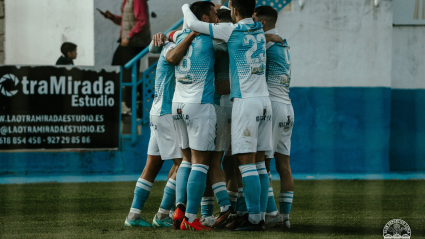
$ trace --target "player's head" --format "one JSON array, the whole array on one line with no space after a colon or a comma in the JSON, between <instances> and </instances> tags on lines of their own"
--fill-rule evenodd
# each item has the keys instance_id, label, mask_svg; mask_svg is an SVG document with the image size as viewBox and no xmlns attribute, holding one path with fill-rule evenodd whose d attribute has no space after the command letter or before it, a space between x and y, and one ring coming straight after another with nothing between
<instances>
[{"instance_id":1,"label":"player's head","mask_svg":"<svg viewBox=\"0 0 425 239\"><path fill-rule=\"evenodd\" d=\"M274 29L277 21L278 15L277 11L273 8L270 6L260 6L255 9L253 16L254 21L257 21L262 23L264 28L268 30L273 29Z\"/></svg>"},{"instance_id":2,"label":"player's head","mask_svg":"<svg viewBox=\"0 0 425 239\"><path fill-rule=\"evenodd\" d=\"M61 47L61 51L64 56L72 59L76 59L77 57L77 45L70 42L64 42Z\"/></svg>"},{"instance_id":3,"label":"player's head","mask_svg":"<svg viewBox=\"0 0 425 239\"><path fill-rule=\"evenodd\" d=\"M217 11L214 4L210 2L206 1L199 1L192 4L191 4L190 8L191 10L198 19L198 20L203 21L209 23L216 23L218 22L217 17Z\"/></svg>"},{"instance_id":4,"label":"player's head","mask_svg":"<svg viewBox=\"0 0 425 239\"><path fill-rule=\"evenodd\" d=\"M247 18L251 18L254 12L255 7L256 3L256 0L229 0L229 5L231 9L231 15L234 22L237 22L237 17L240 20Z\"/></svg>"},{"instance_id":5,"label":"player's head","mask_svg":"<svg viewBox=\"0 0 425 239\"><path fill-rule=\"evenodd\" d=\"M220 9L218 10L217 11L218 22L220 23L229 22L233 22L231 15L231 11L226 9Z\"/></svg>"}]
</instances>

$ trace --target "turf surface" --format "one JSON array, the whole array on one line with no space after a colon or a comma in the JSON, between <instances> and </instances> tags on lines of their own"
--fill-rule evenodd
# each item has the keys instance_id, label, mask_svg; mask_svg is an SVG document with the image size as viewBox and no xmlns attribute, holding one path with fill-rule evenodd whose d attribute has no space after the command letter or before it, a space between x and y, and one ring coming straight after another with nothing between
<instances>
[{"instance_id":1,"label":"turf surface","mask_svg":"<svg viewBox=\"0 0 425 239\"><path fill-rule=\"evenodd\" d=\"M293 228L288 231L273 229L266 232L232 232L226 231L196 232L178 231L170 229L138 228L126 228L122 225L131 205L135 182L87 183L55 183L8 185L0 185L0 238L182 238L186 237L201 238L339 238L383 238L382 231L385 224L392 219L401 218L411 226L412 238L425 238L425 180L397 181L393 180L383 181L355 181L324 180L322 181L295 181L295 191L291 219ZM155 182L152 192L142 211L142 216L151 221L159 206L165 182ZM275 196L278 196L279 182L274 181Z\"/></svg>"}]
</instances>

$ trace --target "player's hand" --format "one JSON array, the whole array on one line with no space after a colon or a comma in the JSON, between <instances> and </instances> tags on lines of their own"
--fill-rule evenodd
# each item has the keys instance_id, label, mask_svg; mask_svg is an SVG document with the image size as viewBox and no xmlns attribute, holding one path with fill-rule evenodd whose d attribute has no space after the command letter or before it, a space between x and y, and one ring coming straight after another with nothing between
<instances>
[{"instance_id":1,"label":"player's hand","mask_svg":"<svg viewBox=\"0 0 425 239\"><path fill-rule=\"evenodd\" d=\"M272 42L280 43L283 44L283 40L278 35L274 34L266 34L265 37L266 37L266 41L267 43L271 41Z\"/></svg>"},{"instance_id":2,"label":"player's hand","mask_svg":"<svg viewBox=\"0 0 425 239\"><path fill-rule=\"evenodd\" d=\"M113 17L113 14L107 10L103 13L105 14L102 14L105 18L110 19L114 18Z\"/></svg>"},{"instance_id":3,"label":"player's hand","mask_svg":"<svg viewBox=\"0 0 425 239\"><path fill-rule=\"evenodd\" d=\"M193 31L189 34L192 35L194 37L196 37L200 35L200 33L195 31Z\"/></svg>"},{"instance_id":4,"label":"player's hand","mask_svg":"<svg viewBox=\"0 0 425 239\"><path fill-rule=\"evenodd\" d=\"M123 38L121 42L121 46L124 46L125 47L129 45L129 40L126 36L125 38Z\"/></svg>"},{"instance_id":5,"label":"player's hand","mask_svg":"<svg viewBox=\"0 0 425 239\"><path fill-rule=\"evenodd\" d=\"M232 6L232 0L229 0L228 8L229 7L231 10Z\"/></svg>"},{"instance_id":6,"label":"player's hand","mask_svg":"<svg viewBox=\"0 0 425 239\"><path fill-rule=\"evenodd\" d=\"M153 36L153 41L154 45L158 47L163 45L164 43L165 45L166 38L164 34L162 33L158 33Z\"/></svg>"},{"instance_id":7,"label":"player's hand","mask_svg":"<svg viewBox=\"0 0 425 239\"><path fill-rule=\"evenodd\" d=\"M215 9L218 10L220 9L222 5L216 4L215 2L214 6L215 4Z\"/></svg>"},{"instance_id":8,"label":"player's hand","mask_svg":"<svg viewBox=\"0 0 425 239\"><path fill-rule=\"evenodd\" d=\"M225 95L230 94L230 82L228 81L223 81L219 80L221 81L215 81L215 89L217 94L220 95Z\"/></svg>"}]
</instances>

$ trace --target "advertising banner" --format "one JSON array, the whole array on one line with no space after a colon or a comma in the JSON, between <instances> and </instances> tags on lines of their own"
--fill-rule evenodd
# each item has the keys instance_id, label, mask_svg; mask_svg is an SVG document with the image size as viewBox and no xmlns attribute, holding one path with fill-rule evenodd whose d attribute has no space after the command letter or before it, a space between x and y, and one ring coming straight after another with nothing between
<instances>
[{"instance_id":1,"label":"advertising banner","mask_svg":"<svg viewBox=\"0 0 425 239\"><path fill-rule=\"evenodd\" d=\"M119 74L119 67L100 68L96 67L79 67L31 66L0 66L0 150L26 150L49 149L117 149L119 140L119 107L120 103Z\"/></svg>"}]
</instances>

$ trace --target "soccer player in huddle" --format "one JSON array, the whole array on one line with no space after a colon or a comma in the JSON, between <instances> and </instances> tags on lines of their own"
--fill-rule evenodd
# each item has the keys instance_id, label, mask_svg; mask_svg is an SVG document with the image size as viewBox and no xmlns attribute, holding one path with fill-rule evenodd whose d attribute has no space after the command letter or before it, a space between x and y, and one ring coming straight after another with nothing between
<instances>
[{"instance_id":1,"label":"soccer player in huddle","mask_svg":"<svg viewBox=\"0 0 425 239\"><path fill-rule=\"evenodd\" d=\"M125 221L125 226L134 227L150 227L152 225L144 219L140 217L141 211L151 191L154 181L162 166L164 160L173 160L174 164L169 173L169 179L164 190L163 198L158 212L153 219L153 226L158 227L172 227L172 220L169 215L170 210L174 204L175 200L175 192L177 171L180 165L182 158L173 124L173 119L171 114L172 100L174 94L175 80L175 67L166 61L166 58L174 59L175 62L180 62L193 39L197 34L193 31L178 47L173 43L167 43L163 46L154 48L154 41L151 42L150 51L156 53L161 52L156 72L155 95L150 114L150 120L151 136L149 142L146 166L137 182L130 211ZM165 36L161 33L154 36L154 39L161 39L161 44L165 42Z\"/></svg>"},{"instance_id":2,"label":"soccer player in huddle","mask_svg":"<svg viewBox=\"0 0 425 239\"><path fill-rule=\"evenodd\" d=\"M266 59L266 41L261 24L253 21L252 17L256 4L255 0L230 0L229 4L232 18L236 24L230 23L213 24L200 21L192 12L189 5L185 4L182 8L186 22L191 29L216 39L221 39L227 43L230 60L231 82L231 92L230 97L233 101L231 129L232 139L232 154L237 155L239 163L239 168L242 174L243 190L247 203L248 214L246 219L236 230L242 231L247 230L265 230L265 217L269 186L269 180L265 164L265 152L272 150L272 109L265 77Z\"/></svg>"},{"instance_id":3,"label":"soccer player in huddle","mask_svg":"<svg viewBox=\"0 0 425 239\"><path fill-rule=\"evenodd\" d=\"M173 217L173 225L175 229L188 230L211 230L202 225L197 218L198 211L206 186L208 171L210 167L211 154L215 149L216 125L217 119L214 104L214 69L216 50L227 50L226 43L214 41L207 35L199 35L192 42L183 58L175 69L176 85L172 106L172 111L174 123L183 157L183 161L177 173L177 189L176 202L177 208ZM215 5L209 2L201 1L192 4L189 9L196 19L205 23L217 23L217 19ZM218 178L217 183L212 181L215 193L220 206L222 220L216 222L225 221L232 210L225 185ZM176 45L181 44L193 30L185 29L177 36Z\"/></svg>"},{"instance_id":4,"label":"soccer player in huddle","mask_svg":"<svg viewBox=\"0 0 425 239\"><path fill-rule=\"evenodd\" d=\"M275 158L276 168L280 176L281 184L281 191L279 195L280 211L279 215L277 209L274 199L272 187L270 185L267 209L266 225L269 227L279 224L283 222L284 227L290 228L289 216L293 199L293 181L289 159L291 144L291 138L294 122L294 113L289 94L289 87L291 80L291 68L289 52L289 47L285 39L282 43L268 42L266 47L267 49L267 59L266 76L273 113L272 120L273 135L272 133L273 145L273 150L266 152L266 164L268 172L270 172L270 162L271 158ZM275 26L278 16L277 11L269 6L256 7L253 17L254 20L262 23L264 31L266 35L271 34L280 35Z\"/></svg>"}]
</instances>

